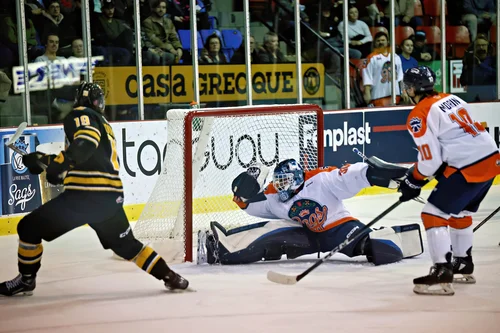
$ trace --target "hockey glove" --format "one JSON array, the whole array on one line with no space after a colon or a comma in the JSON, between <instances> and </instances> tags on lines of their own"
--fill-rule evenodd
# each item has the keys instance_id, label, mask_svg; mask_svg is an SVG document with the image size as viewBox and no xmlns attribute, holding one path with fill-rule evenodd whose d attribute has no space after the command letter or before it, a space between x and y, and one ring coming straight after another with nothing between
<instances>
[{"instance_id":1,"label":"hockey glove","mask_svg":"<svg viewBox=\"0 0 500 333\"><path fill-rule=\"evenodd\" d=\"M401 181L398 191L402 193L401 197L399 199L402 203L416 198L420 195L421 189L424 185L428 183L428 180L418 180L414 178L413 173L413 168L411 168L408 173L406 177Z\"/></svg>"},{"instance_id":2,"label":"hockey glove","mask_svg":"<svg viewBox=\"0 0 500 333\"><path fill-rule=\"evenodd\" d=\"M46 177L48 182L54 185L62 184L66 175L67 171L71 169L73 165L72 161L68 158L66 153L62 150L52 161L48 166L47 170L47 175Z\"/></svg>"},{"instance_id":3,"label":"hockey glove","mask_svg":"<svg viewBox=\"0 0 500 333\"><path fill-rule=\"evenodd\" d=\"M23 164L27 167L30 173L36 175L40 174L44 171L46 166L48 166L50 162L56 155L48 155L38 152L33 152L22 157Z\"/></svg>"},{"instance_id":4,"label":"hockey glove","mask_svg":"<svg viewBox=\"0 0 500 333\"><path fill-rule=\"evenodd\" d=\"M242 172L233 180L232 185L232 190L235 196L242 200L243 202L257 195L260 191L260 186L256 179L253 176L246 172Z\"/></svg>"}]
</instances>

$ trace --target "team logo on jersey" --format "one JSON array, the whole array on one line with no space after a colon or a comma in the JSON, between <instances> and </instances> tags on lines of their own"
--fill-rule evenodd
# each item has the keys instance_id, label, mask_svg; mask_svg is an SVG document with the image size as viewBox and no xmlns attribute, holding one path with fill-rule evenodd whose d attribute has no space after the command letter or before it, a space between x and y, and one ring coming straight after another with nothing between
<instances>
[{"instance_id":1,"label":"team logo on jersey","mask_svg":"<svg viewBox=\"0 0 500 333\"><path fill-rule=\"evenodd\" d=\"M410 121L409 124L411 128L414 133L418 133L421 130L422 126L422 121L421 119L417 117L413 117Z\"/></svg>"},{"instance_id":2,"label":"team logo on jersey","mask_svg":"<svg viewBox=\"0 0 500 333\"><path fill-rule=\"evenodd\" d=\"M295 201L289 211L288 215L291 219L300 223L308 227L312 231L316 232L320 232L324 230L324 224L327 218L328 210L327 206L322 206L318 203L312 200L306 199L301 199L296 201Z\"/></svg>"},{"instance_id":3,"label":"team logo on jersey","mask_svg":"<svg viewBox=\"0 0 500 333\"><path fill-rule=\"evenodd\" d=\"M303 80L303 85L306 92L310 95L314 95L319 91L321 83L321 77L317 69L313 67L311 67L304 73Z\"/></svg>"},{"instance_id":4,"label":"team logo on jersey","mask_svg":"<svg viewBox=\"0 0 500 333\"><path fill-rule=\"evenodd\" d=\"M381 75L381 83L387 83L391 82L392 77L391 72L391 63L390 61L386 61L383 66L382 68Z\"/></svg>"}]
</instances>

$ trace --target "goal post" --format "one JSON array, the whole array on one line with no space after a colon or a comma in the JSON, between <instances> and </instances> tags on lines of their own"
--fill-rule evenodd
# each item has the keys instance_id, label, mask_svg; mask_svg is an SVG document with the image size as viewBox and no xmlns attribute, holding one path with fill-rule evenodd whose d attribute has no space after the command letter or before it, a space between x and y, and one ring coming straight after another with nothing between
<instances>
[{"instance_id":1,"label":"goal post","mask_svg":"<svg viewBox=\"0 0 500 333\"><path fill-rule=\"evenodd\" d=\"M306 170L323 166L323 111L319 106L311 104L297 104L293 105L273 105L194 109L168 110L167 115L167 144L162 171L134 229L134 233L138 239L149 243L170 262L193 261L193 244L198 230L208 229L211 221L216 221L228 229L256 222L263 220L248 215L232 202L231 182L240 173L254 163L260 163L271 169L280 161L287 158L295 158Z\"/></svg>"}]
</instances>

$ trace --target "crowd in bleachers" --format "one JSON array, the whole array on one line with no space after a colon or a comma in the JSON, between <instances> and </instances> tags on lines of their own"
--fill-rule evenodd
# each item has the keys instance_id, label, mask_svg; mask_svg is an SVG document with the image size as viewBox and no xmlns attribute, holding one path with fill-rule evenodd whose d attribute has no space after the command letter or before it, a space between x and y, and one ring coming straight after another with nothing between
<instances>
[{"instance_id":1,"label":"crowd in bleachers","mask_svg":"<svg viewBox=\"0 0 500 333\"><path fill-rule=\"evenodd\" d=\"M92 55L105 58L97 66L136 66L136 52L142 53L142 66L190 65L192 61L189 0L139 0L142 49L137 51L135 41L134 0L89 0ZM301 0L300 18L313 32L302 28L302 62L324 62L326 73L341 82L343 75L344 33L343 2L348 1L348 28L349 58L359 76L351 75L364 93L363 68L377 50L377 38L384 37L389 41L391 28L389 0ZM496 85L496 0L449 0L446 12L446 59L463 59L463 73L460 82L465 86L476 86L480 84ZM84 57L81 0L25 0L25 32L29 62L50 61L63 58ZM403 70L420 63L441 59L441 0L395 0L395 39ZM291 62L296 58L294 46L293 0L250 0L253 21L267 23L268 31L250 35L250 59L253 64ZM196 0L196 14L199 64L245 64L245 53L242 21L232 26L219 26L216 16L211 15L212 0ZM15 2L11 0L0 0L0 68L10 76L12 66L19 65L17 16ZM234 8L241 11L242 2L234 0ZM263 7L261 13L254 10ZM67 100L65 95L58 100Z\"/></svg>"}]
</instances>

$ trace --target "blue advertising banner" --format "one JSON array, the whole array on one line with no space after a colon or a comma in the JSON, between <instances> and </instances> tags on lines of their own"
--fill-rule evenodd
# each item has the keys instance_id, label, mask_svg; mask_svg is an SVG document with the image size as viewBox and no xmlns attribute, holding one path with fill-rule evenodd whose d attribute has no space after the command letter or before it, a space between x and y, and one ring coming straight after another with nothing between
<instances>
[{"instance_id":1,"label":"blue advertising banner","mask_svg":"<svg viewBox=\"0 0 500 333\"><path fill-rule=\"evenodd\" d=\"M395 109L391 110L365 113L365 122L369 123L371 127L371 144L365 146L365 155L370 156L376 156L389 162L398 163L412 163L417 161L417 152L416 147L411 136L408 132L406 126L406 120L411 110L399 110Z\"/></svg>"},{"instance_id":2,"label":"blue advertising banner","mask_svg":"<svg viewBox=\"0 0 500 333\"><path fill-rule=\"evenodd\" d=\"M363 152L363 144L371 145L371 125L367 122L363 123L363 112L358 112L340 113L333 113L325 114L324 119L324 143L325 149L324 154L325 166L340 166L346 163L353 163L361 160L352 152L353 148L357 148Z\"/></svg>"},{"instance_id":3,"label":"blue advertising banner","mask_svg":"<svg viewBox=\"0 0 500 333\"><path fill-rule=\"evenodd\" d=\"M31 175L26 167L22 162L22 156L5 146L5 143L14 133L16 129L0 131L1 152L0 155L0 174L1 184L0 199L1 205L0 215L24 213L28 213L59 193L61 189L52 185L45 181L44 177L40 177L36 175ZM51 153L54 146L60 149L64 144L64 132L61 126L55 127L28 128L15 144L18 148L28 153L36 151Z\"/></svg>"}]
</instances>

